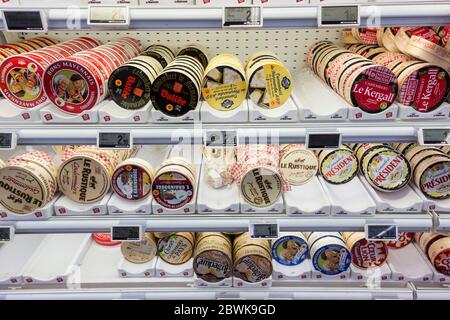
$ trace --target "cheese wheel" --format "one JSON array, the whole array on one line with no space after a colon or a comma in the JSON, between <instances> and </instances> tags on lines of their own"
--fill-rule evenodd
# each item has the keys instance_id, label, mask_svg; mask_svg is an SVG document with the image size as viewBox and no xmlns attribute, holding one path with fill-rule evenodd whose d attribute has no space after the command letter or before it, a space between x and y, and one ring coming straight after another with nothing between
<instances>
[{"instance_id":1,"label":"cheese wheel","mask_svg":"<svg viewBox=\"0 0 450 320\"><path fill-rule=\"evenodd\" d=\"M133 263L140 264L145 263L151 261L155 257L157 252L156 239L151 232L145 232L143 240L134 242L123 242L121 245L121 251L124 258L128 261Z\"/></svg>"},{"instance_id":2,"label":"cheese wheel","mask_svg":"<svg viewBox=\"0 0 450 320\"><path fill-rule=\"evenodd\" d=\"M263 108L271 109L280 107L289 99L292 89L292 77L289 71L277 56L273 54L264 52L259 52L252 56L247 63L245 70L248 83L248 93L251 100L257 105Z\"/></svg>"},{"instance_id":3,"label":"cheese wheel","mask_svg":"<svg viewBox=\"0 0 450 320\"><path fill-rule=\"evenodd\" d=\"M208 232L205 232L197 234L197 241L194 254L193 269L197 276L207 282L215 283L230 277L232 274L233 263L232 265L232 257L231 240L226 236L220 233Z\"/></svg>"},{"instance_id":4,"label":"cheese wheel","mask_svg":"<svg viewBox=\"0 0 450 320\"><path fill-rule=\"evenodd\" d=\"M251 205L257 207L268 207L276 203L281 196L282 192L282 179L278 173L269 167L260 166L249 170L245 173L243 175L240 181L240 191L243 199Z\"/></svg>"},{"instance_id":5,"label":"cheese wheel","mask_svg":"<svg viewBox=\"0 0 450 320\"><path fill-rule=\"evenodd\" d=\"M159 257L166 262L170 264L177 265L184 264L192 258L194 247L194 242L195 238L193 233L185 232L178 232L158 240L158 247Z\"/></svg>"},{"instance_id":6,"label":"cheese wheel","mask_svg":"<svg viewBox=\"0 0 450 320\"><path fill-rule=\"evenodd\" d=\"M60 191L70 199L79 203L94 203L99 201L106 195L110 188L110 177L112 173L101 159L92 155L75 155L62 163L59 168L57 178Z\"/></svg>"},{"instance_id":7,"label":"cheese wheel","mask_svg":"<svg viewBox=\"0 0 450 320\"><path fill-rule=\"evenodd\" d=\"M234 239L234 255L233 276L234 276L246 282L253 283L259 282L271 277L273 268L269 242L265 240L250 241L248 233L245 233ZM236 242L242 242L238 247Z\"/></svg>"},{"instance_id":8,"label":"cheese wheel","mask_svg":"<svg viewBox=\"0 0 450 320\"><path fill-rule=\"evenodd\" d=\"M280 171L284 178L292 185L296 185L296 186L305 184L311 180L317 173L318 169L318 161L316 155L311 151L306 149L305 146L299 145L287 145L280 151Z\"/></svg>"},{"instance_id":9,"label":"cheese wheel","mask_svg":"<svg viewBox=\"0 0 450 320\"><path fill-rule=\"evenodd\" d=\"M432 243L427 252L432 263L438 272L445 275L450 276L450 237L444 237Z\"/></svg>"},{"instance_id":10,"label":"cheese wheel","mask_svg":"<svg viewBox=\"0 0 450 320\"><path fill-rule=\"evenodd\" d=\"M411 168L409 162L405 159L403 155L393 150L383 150L379 151L377 150L370 158L367 163L367 168L364 173L367 180L374 188L380 191L389 192L400 190L404 188L409 182L411 178Z\"/></svg>"},{"instance_id":11,"label":"cheese wheel","mask_svg":"<svg viewBox=\"0 0 450 320\"><path fill-rule=\"evenodd\" d=\"M50 190L49 185L51 182L47 173L42 167L36 164L18 160L7 162L3 168L0 168L0 197L0 204L6 209L16 214L28 214L33 212L38 209L42 208L48 203Z\"/></svg>"},{"instance_id":12,"label":"cheese wheel","mask_svg":"<svg viewBox=\"0 0 450 320\"><path fill-rule=\"evenodd\" d=\"M339 233L315 233L310 234L308 238L308 242L312 264L315 270L327 275L337 275L348 270L351 263L351 253L346 247L345 242Z\"/></svg>"},{"instance_id":13,"label":"cheese wheel","mask_svg":"<svg viewBox=\"0 0 450 320\"><path fill-rule=\"evenodd\" d=\"M205 101L213 108L222 111L227 111L232 110L240 106L245 99L247 94L247 85L244 67L237 57L227 54L214 57L204 71L204 75L205 79L203 84L202 95Z\"/></svg>"},{"instance_id":14,"label":"cheese wheel","mask_svg":"<svg viewBox=\"0 0 450 320\"><path fill-rule=\"evenodd\" d=\"M340 148L333 150L321 150L318 155L319 157L319 171L323 178L328 182L332 184L341 184L346 183L350 181L357 175L359 167L358 160L355 155L350 149L346 148Z\"/></svg>"},{"instance_id":15,"label":"cheese wheel","mask_svg":"<svg viewBox=\"0 0 450 320\"><path fill-rule=\"evenodd\" d=\"M398 238L397 240L385 241L385 243L389 249L400 249L405 247L411 243L414 239L415 235L413 232L399 232L398 234Z\"/></svg>"},{"instance_id":16,"label":"cheese wheel","mask_svg":"<svg viewBox=\"0 0 450 320\"><path fill-rule=\"evenodd\" d=\"M151 193L151 187L154 177L154 172L152 166L144 160L140 159L128 159L118 165L112 176L112 187L116 194L120 197L127 200L139 200L148 197Z\"/></svg>"},{"instance_id":17,"label":"cheese wheel","mask_svg":"<svg viewBox=\"0 0 450 320\"><path fill-rule=\"evenodd\" d=\"M435 156L425 159L416 167L415 172L414 181L416 185L426 197L433 199L446 199L450 197L450 159L446 156Z\"/></svg>"},{"instance_id":18,"label":"cheese wheel","mask_svg":"<svg viewBox=\"0 0 450 320\"><path fill-rule=\"evenodd\" d=\"M388 254L388 249L383 241L370 241L365 238L365 233L361 232L355 232L351 233L347 232L343 232L343 236L346 241L347 246L350 250L352 257L352 264L358 268L365 269L382 266L386 261Z\"/></svg>"},{"instance_id":19,"label":"cheese wheel","mask_svg":"<svg viewBox=\"0 0 450 320\"><path fill-rule=\"evenodd\" d=\"M308 256L308 246L306 238L301 232L294 232L290 233L286 232L281 232L278 239L272 243L272 256L274 260L283 265L289 266L293 266L298 265L304 261Z\"/></svg>"},{"instance_id":20,"label":"cheese wheel","mask_svg":"<svg viewBox=\"0 0 450 320\"><path fill-rule=\"evenodd\" d=\"M152 194L155 201L162 206L169 209L178 209L193 201L195 192L195 178L191 173L191 172L184 167L179 165L168 165L157 170L152 185Z\"/></svg>"}]
</instances>

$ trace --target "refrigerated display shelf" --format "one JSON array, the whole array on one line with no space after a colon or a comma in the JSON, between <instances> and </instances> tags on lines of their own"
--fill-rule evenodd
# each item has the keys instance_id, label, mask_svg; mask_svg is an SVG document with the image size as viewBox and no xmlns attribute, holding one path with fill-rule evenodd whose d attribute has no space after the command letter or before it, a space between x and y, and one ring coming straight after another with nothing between
<instances>
[{"instance_id":1,"label":"refrigerated display shelf","mask_svg":"<svg viewBox=\"0 0 450 320\"><path fill-rule=\"evenodd\" d=\"M192 231L241 232L248 231L250 222L261 222L266 221L278 223L281 231L363 231L366 224L396 224L400 231L429 231L433 228L431 216L427 214L378 214L366 217L341 217L337 216L305 217L285 216L265 214L245 215L241 214L225 215L209 215L199 214L195 215L147 216L127 216L113 217L109 216L75 217L52 217L45 221L0 221L0 226L14 225L16 233L73 233L110 232L112 226L141 225L149 231Z\"/></svg>"},{"instance_id":2,"label":"refrigerated display shelf","mask_svg":"<svg viewBox=\"0 0 450 320\"><path fill-rule=\"evenodd\" d=\"M366 143L417 142L419 128L445 128L447 123L430 120L416 121L367 122L361 123L340 122L288 123L256 123L208 124L204 123L182 124L137 124L129 125L95 124L65 125L22 125L2 124L0 132L15 132L17 136L17 143L21 145L45 145L96 144L99 131L131 132L135 144L152 145L201 144L206 131L236 130L240 141L281 144L304 143L307 132L340 132L342 136L342 143Z\"/></svg>"},{"instance_id":3,"label":"refrigerated display shelf","mask_svg":"<svg viewBox=\"0 0 450 320\"><path fill-rule=\"evenodd\" d=\"M199 29L203 28L214 29L222 28L222 20L223 10L219 7L205 7L188 6L184 7L156 7L152 8L136 7L130 7L130 29ZM450 23L450 17L446 13L450 11L450 4L441 2L409 3L411 2L399 3L366 3L360 4L361 20L361 25L376 24L383 26L422 25L437 25ZM263 7L263 14L264 28L284 28L317 27L318 6L299 6L297 7ZM89 29L87 22L88 8L76 8L57 7L53 4L49 6L44 3L33 6L25 6L20 9L45 9L48 19L48 29L73 29L79 17L80 24L76 25L76 29Z\"/></svg>"},{"instance_id":4,"label":"refrigerated display shelf","mask_svg":"<svg viewBox=\"0 0 450 320\"><path fill-rule=\"evenodd\" d=\"M5 300L65 300L90 299L127 300L131 299L144 300L185 300L187 296L192 300L220 300L239 299L244 300L267 299L299 300L308 299L328 299L351 300L360 299L364 300L383 299L390 299L413 300L413 290L409 283L401 285L387 285L380 288L369 288L346 281L345 284L327 283L321 287L316 282L308 285L267 288L263 290L236 288L197 288L181 287L177 288L157 287L142 289L24 289L12 291L4 290L0 291L0 299Z\"/></svg>"}]
</instances>

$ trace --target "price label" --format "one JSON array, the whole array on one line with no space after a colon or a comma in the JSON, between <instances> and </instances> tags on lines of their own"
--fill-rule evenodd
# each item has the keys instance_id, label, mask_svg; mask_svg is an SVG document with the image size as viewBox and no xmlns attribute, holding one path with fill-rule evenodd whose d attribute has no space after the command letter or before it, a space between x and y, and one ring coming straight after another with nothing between
<instances>
[{"instance_id":1,"label":"price label","mask_svg":"<svg viewBox=\"0 0 450 320\"><path fill-rule=\"evenodd\" d=\"M5 27L7 31L22 32L27 32L31 31L36 32L46 32L48 29L47 19L44 10L10 10L6 9L2 11L2 18L4 22Z\"/></svg>"},{"instance_id":2,"label":"price label","mask_svg":"<svg viewBox=\"0 0 450 320\"><path fill-rule=\"evenodd\" d=\"M205 139L204 143L206 147L236 147L238 143L237 132L236 130L209 130L205 132Z\"/></svg>"},{"instance_id":3,"label":"price label","mask_svg":"<svg viewBox=\"0 0 450 320\"><path fill-rule=\"evenodd\" d=\"M341 134L337 132L333 133L323 133L317 132L319 133L307 133L305 142L308 149L336 149L340 147L341 143Z\"/></svg>"},{"instance_id":4,"label":"price label","mask_svg":"<svg viewBox=\"0 0 450 320\"><path fill-rule=\"evenodd\" d=\"M450 128L420 128L418 135L419 145L441 146L446 146L450 145Z\"/></svg>"},{"instance_id":5,"label":"price label","mask_svg":"<svg viewBox=\"0 0 450 320\"><path fill-rule=\"evenodd\" d=\"M99 132L98 135L97 144L98 148L105 149L131 149L133 146L133 141L132 136L130 132Z\"/></svg>"},{"instance_id":6,"label":"price label","mask_svg":"<svg viewBox=\"0 0 450 320\"><path fill-rule=\"evenodd\" d=\"M97 5L89 5L88 10L88 17L87 24L95 26L129 26L130 21L129 5L117 5L113 6Z\"/></svg>"},{"instance_id":7,"label":"price label","mask_svg":"<svg viewBox=\"0 0 450 320\"><path fill-rule=\"evenodd\" d=\"M318 27L342 27L346 26L351 27L360 26L360 17L359 6L355 5L342 5L344 6L336 5L331 6L318 6Z\"/></svg>"},{"instance_id":8,"label":"price label","mask_svg":"<svg viewBox=\"0 0 450 320\"><path fill-rule=\"evenodd\" d=\"M8 242L12 241L14 236L15 230L13 226L4 226L0 227L0 242Z\"/></svg>"},{"instance_id":9,"label":"price label","mask_svg":"<svg viewBox=\"0 0 450 320\"><path fill-rule=\"evenodd\" d=\"M249 226L249 233L251 238L260 239L277 239L279 234L279 227L278 223L274 222L257 222L253 223L251 222Z\"/></svg>"},{"instance_id":10,"label":"price label","mask_svg":"<svg viewBox=\"0 0 450 320\"><path fill-rule=\"evenodd\" d=\"M376 241L383 240L390 241L394 241L398 240L398 229L397 225L391 225L385 224L387 225L379 224L366 224L365 227L366 239L369 240Z\"/></svg>"},{"instance_id":11,"label":"price label","mask_svg":"<svg viewBox=\"0 0 450 320\"><path fill-rule=\"evenodd\" d=\"M263 22L262 7L256 6L240 6L238 7L224 7L223 12L223 27L263 27Z\"/></svg>"},{"instance_id":12,"label":"price label","mask_svg":"<svg viewBox=\"0 0 450 320\"><path fill-rule=\"evenodd\" d=\"M16 134L14 133L9 132L7 133L0 133L0 150L10 150L15 149L17 142Z\"/></svg>"},{"instance_id":13,"label":"price label","mask_svg":"<svg viewBox=\"0 0 450 320\"><path fill-rule=\"evenodd\" d=\"M113 226L111 229L111 237L112 241L124 241L133 242L140 241L142 238L143 230L142 226Z\"/></svg>"}]
</instances>

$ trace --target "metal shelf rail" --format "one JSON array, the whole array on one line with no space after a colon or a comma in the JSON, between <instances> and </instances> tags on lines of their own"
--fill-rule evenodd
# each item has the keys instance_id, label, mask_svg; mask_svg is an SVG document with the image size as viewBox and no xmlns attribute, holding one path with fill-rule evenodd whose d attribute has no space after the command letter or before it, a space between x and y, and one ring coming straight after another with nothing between
<instances>
[{"instance_id":1,"label":"metal shelf rail","mask_svg":"<svg viewBox=\"0 0 450 320\"><path fill-rule=\"evenodd\" d=\"M431 25L450 24L450 2L398 3L394 3L360 4L361 26L375 23L382 26ZM213 29L222 28L222 8L207 7L203 8L195 6L191 7L154 8L130 7L130 29ZM297 7L264 7L263 12L264 28L290 28L317 27L317 19L318 11L317 6L301 6ZM64 7L45 7L45 3L38 3L34 8L45 9L48 19L48 29L73 29L75 25L77 29L90 29L86 22L88 12L88 8ZM20 9L33 9L32 5ZM78 19L80 23L74 23Z\"/></svg>"}]
</instances>

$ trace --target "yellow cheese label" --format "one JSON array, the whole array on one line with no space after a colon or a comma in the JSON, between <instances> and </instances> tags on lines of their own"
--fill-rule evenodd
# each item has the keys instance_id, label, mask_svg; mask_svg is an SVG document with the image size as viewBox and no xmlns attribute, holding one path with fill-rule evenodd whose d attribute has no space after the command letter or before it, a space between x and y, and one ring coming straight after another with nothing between
<instances>
[{"instance_id":1,"label":"yellow cheese label","mask_svg":"<svg viewBox=\"0 0 450 320\"><path fill-rule=\"evenodd\" d=\"M269 109L273 109L278 107L284 104L291 94L292 88L292 81L291 76L289 72L285 67L278 65L268 64L263 67L264 72L264 76L266 84L266 93L265 93L268 97L268 105Z\"/></svg>"},{"instance_id":2,"label":"yellow cheese label","mask_svg":"<svg viewBox=\"0 0 450 320\"><path fill-rule=\"evenodd\" d=\"M232 110L240 106L244 100L246 96L247 90L247 85L245 81L238 82L234 82L229 84L222 84L216 87L212 88L203 88L202 93L205 100L209 105L215 109L223 111L227 111Z\"/></svg>"}]
</instances>

